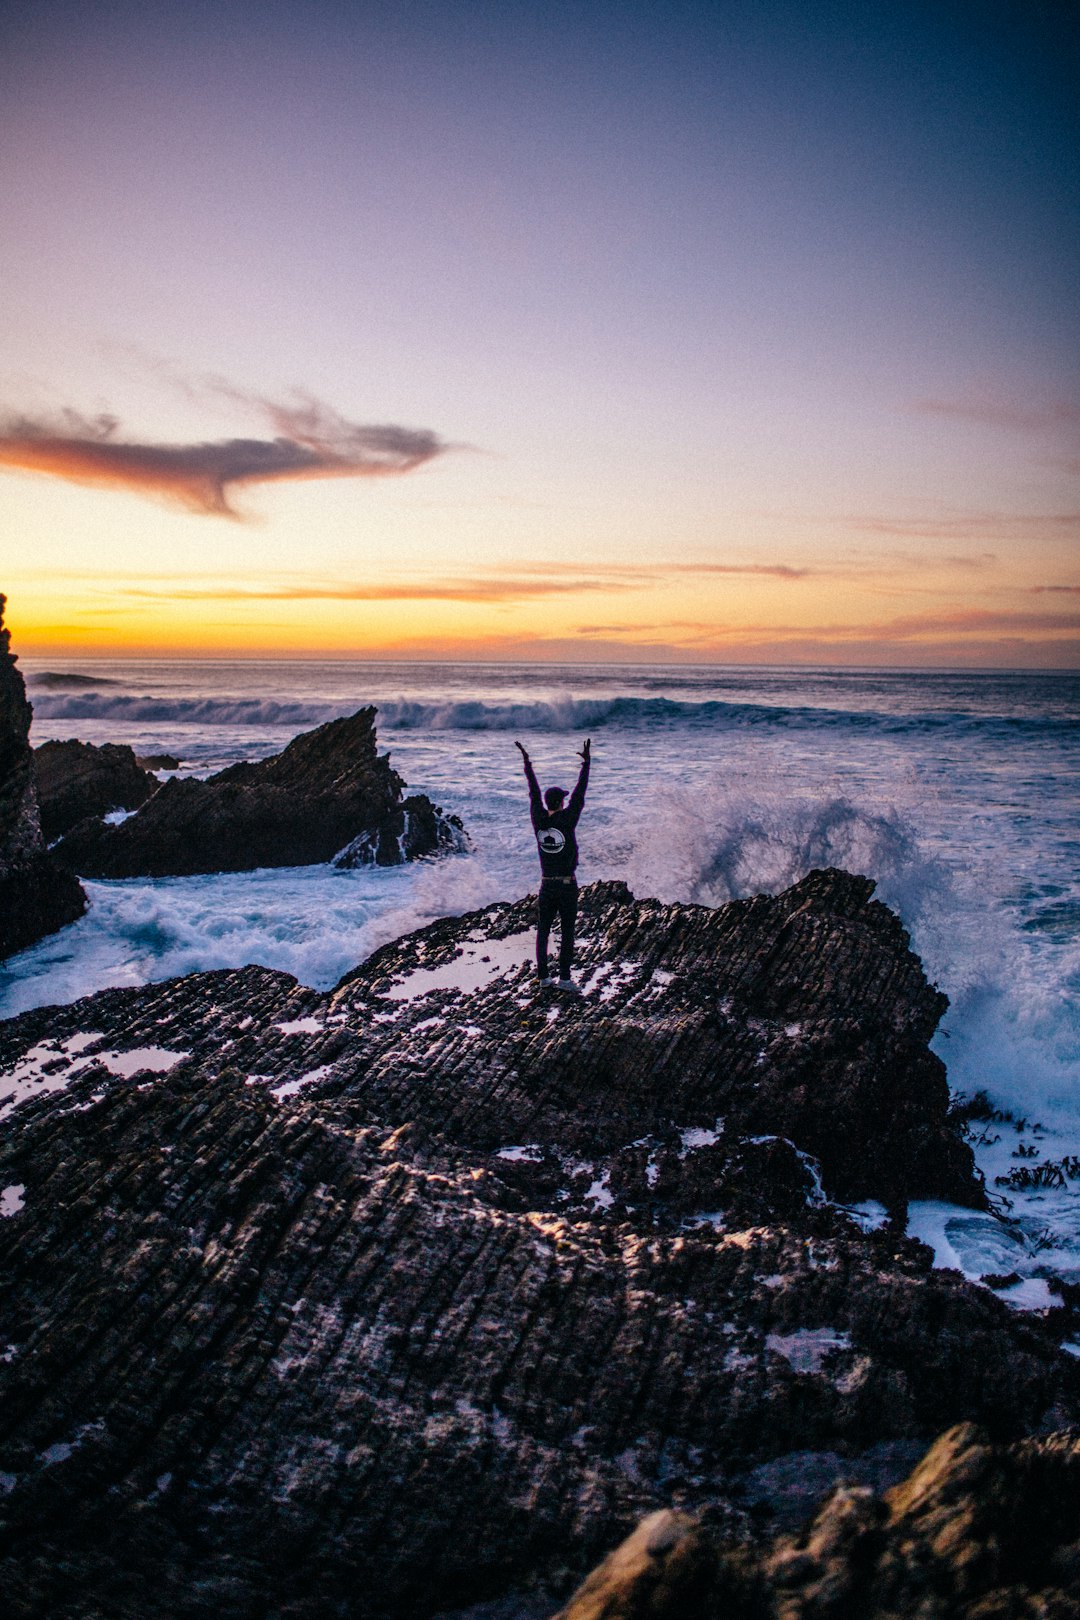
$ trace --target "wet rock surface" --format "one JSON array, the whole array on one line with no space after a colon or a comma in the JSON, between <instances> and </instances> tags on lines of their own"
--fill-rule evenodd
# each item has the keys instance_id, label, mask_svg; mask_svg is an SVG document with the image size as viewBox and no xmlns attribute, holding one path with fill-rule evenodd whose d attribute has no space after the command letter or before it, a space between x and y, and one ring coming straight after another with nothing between
<instances>
[{"instance_id":1,"label":"wet rock surface","mask_svg":"<svg viewBox=\"0 0 1080 1620\"><path fill-rule=\"evenodd\" d=\"M81 822L58 844L58 855L85 877L113 877L184 875L328 862L352 845L356 863L388 865L461 847L461 822L443 815L423 794L403 798L404 782L376 747L375 708L367 708L296 737L281 753L259 763L238 763L207 779L175 778L166 781L136 815L116 826L97 821Z\"/></svg>"},{"instance_id":2,"label":"wet rock surface","mask_svg":"<svg viewBox=\"0 0 1080 1620\"><path fill-rule=\"evenodd\" d=\"M901 1235L904 1200L915 1195L983 1205L969 1150L950 1125L944 1071L926 1046L944 1005L866 879L816 872L784 894L711 909L637 901L619 884L582 891L579 998L535 987L529 901L439 922L383 949L328 994L262 968L204 974L25 1014L0 1026L7 1118L0 1123L0 1184L18 1207L0 1224L0 1479L7 1541L2 1580L19 1616L425 1616L498 1600L505 1615L549 1612L646 1513L671 1508L699 1522L709 1547L773 1545L764 1534L807 1518L838 1479L877 1496L904 1477L943 1428L975 1421L998 1447L1077 1421L1080 1365L1058 1348L1066 1318L1019 1318L989 1292L931 1267L930 1251ZM868 1198L891 1205L894 1220L865 1234L836 1201Z\"/></svg>"},{"instance_id":3,"label":"wet rock surface","mask_svg":"<svg viewBox=\"0 0 1080 1620\"><path fill-rule=\"evenodd\" d=\"M32 711L15 657L10 651L10 633L3 625L6 598L0 593L0 960L30 945L80 916L87 905L85 895L71 870L48 854L42 830L34 779L32 751L28 742Z\"/></svg>"},{"instance_id":4,"label":"wet rock surface","mask_svg":"<svg viewBox=\"0 0 1080 1620\"><path fill-rule=\"evenodd\" d=\"M96 818L117 810L135 811L159 789L157 778L140 766L131 747L114 744L94 745L72 740L46 742L33 751L34 773L43 835L48 843L58 839L87 817Z\"/></svg>"}]
</instances>

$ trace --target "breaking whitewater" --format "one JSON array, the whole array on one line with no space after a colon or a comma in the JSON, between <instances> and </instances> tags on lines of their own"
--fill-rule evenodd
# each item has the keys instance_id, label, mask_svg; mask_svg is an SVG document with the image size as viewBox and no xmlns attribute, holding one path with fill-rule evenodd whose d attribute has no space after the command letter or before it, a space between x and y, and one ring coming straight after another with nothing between
<instances>
[{"instance_id":1,"label":"breaking whitewater","mask_svg":"<svg viewBox=\"0 0 1080 1620\"><path fill-rule=\"evenodd\" d=\"M258 962L325 989L379 945L435 918L514 898L535 887L535 856L514 738L527 743L543 784L573 785L581 737L593 736L595 769L581 832L582 881L622 877L639 897L709 904L788 886L814 867L833 865L874 877L951 1006L935 1041L957 1094L984 1093L996 1113L972 1122L973 1145L1006 1222L934 1204L913 1209L912 1230L970 1276L1018 1274L1001 1296L1026 1309L1052 1302L1044 1276L1080 1273L1080 675L1065 673L956 674L682 668L178 662L46 664L20 660L34 707L33 743L72 737L180 757L183 772L201 775L276 752L297 733L375 702L380 742L410 786L462 817L473 841L469 853L396 869L303 868L195 878L86 883L92 906L83 920L0 967L0 1015L188 972Z\"/></svg>"}]
</instances>

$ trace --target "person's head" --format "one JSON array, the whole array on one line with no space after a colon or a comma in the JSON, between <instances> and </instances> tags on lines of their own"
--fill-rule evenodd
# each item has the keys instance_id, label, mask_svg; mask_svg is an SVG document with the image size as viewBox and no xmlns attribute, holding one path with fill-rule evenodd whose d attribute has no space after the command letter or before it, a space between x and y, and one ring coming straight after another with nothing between
<instances>
[{"instance_id":1,"label":"person's head","mask_svg":"<svg viewBox=\"0 0 1080 1620\"><path fill-rule=\"evenodd\" d=\"M566 791L558 787L549 787L544 794L544 801L548 810L553 812L562 808L566 799Z\"/></svg>"}]
</instances>

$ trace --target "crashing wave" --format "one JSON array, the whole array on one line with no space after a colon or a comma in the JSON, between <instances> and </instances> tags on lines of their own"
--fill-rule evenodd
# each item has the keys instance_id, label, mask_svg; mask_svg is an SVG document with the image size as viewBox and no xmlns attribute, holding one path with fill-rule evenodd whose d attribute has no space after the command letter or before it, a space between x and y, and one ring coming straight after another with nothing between
<instances>
[{"instance_id":1,"label":"crashing wave","mask_svg":"<svg viewBox=\"0 0 1080 1620\"><path fill-rule=\"evenodd\" d=\"M1073 735L1076 722L1067 716L978 715L937 709L908 714L710 700L696 702L662 697L617 696L593 699L567 698L498 704L475 700L428 701L397 698L378 702L379 729L403 732L532 732L569 733L615 727L647 730L702 727L710 732L750 728L789 730L855 731L866 734L960 733ZM181 698L84 690L53 693L48 689L34 701L36 720L81 720L204 726L299 727L316 725L351 712L355 700L302 702L254 698Z\"/></svg>"}]
</instances>

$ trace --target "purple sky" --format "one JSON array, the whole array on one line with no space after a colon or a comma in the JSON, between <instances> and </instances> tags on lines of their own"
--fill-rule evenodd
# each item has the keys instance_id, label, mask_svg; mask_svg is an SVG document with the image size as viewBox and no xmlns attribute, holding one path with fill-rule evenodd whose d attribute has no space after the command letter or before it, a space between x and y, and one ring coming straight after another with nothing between
<instances>
[{"instance_id":1,"label":"purple sky","mask_svg":"<svg viewBox=\"0 0 1080 1620\"><path fill-rule=\"evenodd\" d=\"M41 4L0 10L0 161L5 227L0 245L0 507L10 622L25 649L279 651L419 655L1067 665L1077 662L1080 437L1077 30L1065 5L426 5Z\"/></svg>"}]
</instances>

